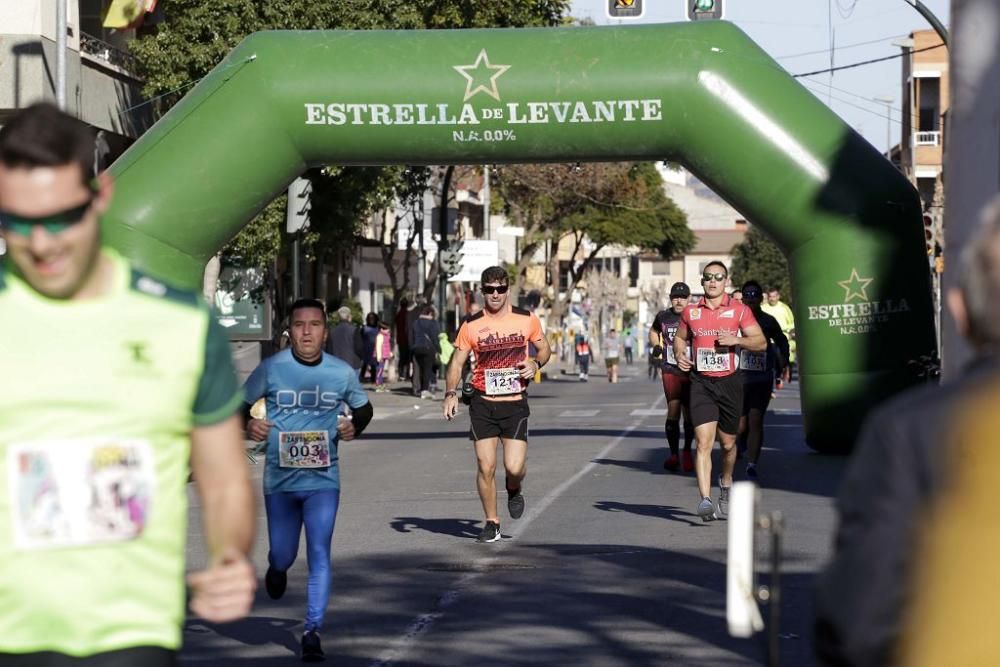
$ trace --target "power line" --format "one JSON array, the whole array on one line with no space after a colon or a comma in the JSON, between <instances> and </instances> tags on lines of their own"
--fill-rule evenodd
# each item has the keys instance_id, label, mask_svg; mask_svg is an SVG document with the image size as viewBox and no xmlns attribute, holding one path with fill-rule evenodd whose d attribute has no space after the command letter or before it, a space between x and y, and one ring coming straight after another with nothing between
<instances>
[{"instance_id":1,"label":"power line","mask_svg":"<svg viewBox=\"0 0 1000 667\"><path fill-rule=\"evenodd\" d=\"M862 42L839 46L834 49L838 51L855 47L881 43L887 40L907 36L905 35L894 35L878 39ZM825 54L830 49L823 49L814 51L799 53L775 57L776 60L788 59L812 55Z\"/></svg>"},{"instance_id":2,"label":"power line","mask_svg":"<svg viewBox=\"0 0 1000 667\"><path fill-rule=\"evenodd\" d=\"M791 75L796 78L826 73L831 73L842 70L849 69L899 58L908 55L944 47L943 43L938 45L917 49L911 49L902 53L870 60L809 72L795 74Z\"/></svg>"}]
</instances>

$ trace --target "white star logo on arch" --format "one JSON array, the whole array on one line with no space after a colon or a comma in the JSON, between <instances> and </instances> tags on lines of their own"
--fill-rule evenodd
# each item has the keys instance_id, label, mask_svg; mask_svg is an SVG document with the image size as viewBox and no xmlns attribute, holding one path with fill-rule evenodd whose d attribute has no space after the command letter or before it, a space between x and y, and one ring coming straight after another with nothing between
<instances>
[{"instance_id":1,"label":"white star logo on arch","mask_svg":"<svg viewBox=\"0 0 1000 667\"><path fill-rule=\"evenodd\" d=\"M866 292L868 285L874 280L871 278L861 278L857 272L856 268L852 268L851 277L844 281L838 281L838 285L846 290L844 303L848 303L855 298L859 298L863 301L867 302L869 300Z\"/></svg>"},{"instance_id":2,"label":"white star logo on arch","mask_svg":"<svg viewBox=\"0 0 1000 667\"><path fill-rule=\"evenodd\" d=\"M483 92L499 102L500 98L497 88L497 78L510 69L511 65L494 65L490 64L486 50L482 49L473 64L452 67L467 80L466 90L463 102L467 101L479 92Z\"/></svg>"}]
</instances>

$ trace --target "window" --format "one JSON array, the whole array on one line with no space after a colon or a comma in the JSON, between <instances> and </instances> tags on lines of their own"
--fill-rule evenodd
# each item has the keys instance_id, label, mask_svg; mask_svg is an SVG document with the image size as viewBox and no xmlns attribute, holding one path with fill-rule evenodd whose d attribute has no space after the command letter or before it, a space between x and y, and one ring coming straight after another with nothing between
<instances>
[{"instance_id":1,"label":"window","mask_svg":"<svg viewBox=\"0 0 1000 667\"><path fill-rule=\"evenodd\" d=\"M940 78L923 77L918 79L919 109L918 113L918 132L940 132Z\"/></svg>"}]
</instances>

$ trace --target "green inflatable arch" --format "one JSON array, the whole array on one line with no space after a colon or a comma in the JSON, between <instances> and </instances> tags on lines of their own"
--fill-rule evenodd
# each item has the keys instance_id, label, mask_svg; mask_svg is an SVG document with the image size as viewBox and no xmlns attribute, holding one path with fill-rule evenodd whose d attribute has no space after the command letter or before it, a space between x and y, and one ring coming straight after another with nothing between
<instances>
[{"instance_id":1,"label":"green inflatable arch","mask_svg":"<svg viewBox=\"0 0 1000 667\"><path fill-rule=\"evenodd\" d=\"M199 286L205 262L307 167L325 164L458 164L641 159L670 159L683 164L778 241L791 259L807 442L823 452L849 449L861 419L873 404L915 382L909 362L935 350L931 300L918 196L900 173L738 29L725 21L626 27L446 31L272 32L251 35L111 167L120 187L105 227L109 241L148 270L188 286Z\"/></svg>"}]
</instances>

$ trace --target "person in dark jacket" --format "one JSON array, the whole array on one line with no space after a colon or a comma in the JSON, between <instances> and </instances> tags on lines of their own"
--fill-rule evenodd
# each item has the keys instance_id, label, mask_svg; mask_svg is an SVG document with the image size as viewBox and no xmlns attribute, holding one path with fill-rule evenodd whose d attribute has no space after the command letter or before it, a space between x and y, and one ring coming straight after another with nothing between
<instances>
[{"instance_id":1,"label":"person in dark jacket","mask_svg":"<svg viewBox=\"0 0 1000 667\"><path fill-rule=\"evenodd\" d=\"M405 297L400 301L398 310L394 318L395 332L395 340L398 350L397 360L398 366L398 376L400 380L406 380L410 378L410 365L412 360L409 345L408 324L410 305L409 300Z\"/></svg>"},{"instance_id":2,"label":"person in dark jacket","mask_svg":"<svg viewBox=\"0 0 1000 667\"><path fill-rule=\"evenodd\" d=\"M351 310L344 305L337 310L339 321L335 326L331 327L324 351L343 360L356 370L362 369L363 342L360 328L351 322Z\"/></svg>"},{"instance_id":3,"label":"person in dark jacket","mask_svg":"<svg viewBox=\"0 0 1000 667\"><path fill-rule=\"evenodd\" d=\"M837 505L840 521L836 536L834 556L819 581L814 643L817 660L823 665L871 667L896 664L902 626L915 591L910 585L919 551L921 531L931 508L950 480L951 465L963 465L955 437L965 408L1000 378L1000 317L995 305L1000 302L1000 198L996 198L977 234L970 238L961 256L957 289L950 290L946 300L959 329L975 349L976 356L963 373L950 382L911 390L895 397L872 412L865 423L840 489ZM993 563L980 561L983 568L993 568ZM995 591L983 590L983 596L995 595Z\"/></svg>"},{"instance_id":4,"label":"person in dark jacket","mask_svg":"<svg viewBox=\"0 0 1000 667\"><path fill-rule=\"evenodd\" d=\"M415 389L414 394L424 398L434 398L430 390L432 369L437 355L441 352L439 337L441 331L439 323L434 319L434 308L428 305L423 307L419 316L413 323L409 330L410 342L410 348L414 358L414 362L419 368L419 376L420 380L419 393Z\"/></svg>"},{"instance_id":5,"label":"person in dark jacket","mask_svg":"<svg viewBox=\"0 0 1000 667\"><path fill-rule=\"evenodd\" d=\"M374 384L376 380L378 362L375 356L375 344L379 331L379 322L378 317L374 312L370 312L366 317L366 322L361 331L363 347L361 357L362 363L359 378L363 383L365 379L366 371L370 371L370 381Z\"/></svg>"}]
</instances>

